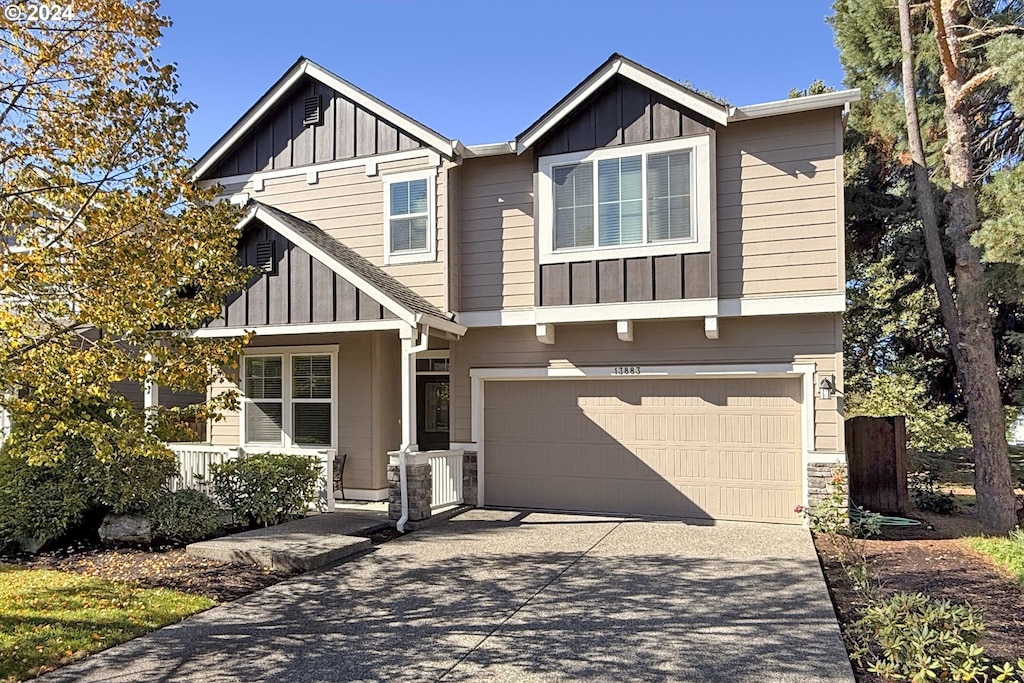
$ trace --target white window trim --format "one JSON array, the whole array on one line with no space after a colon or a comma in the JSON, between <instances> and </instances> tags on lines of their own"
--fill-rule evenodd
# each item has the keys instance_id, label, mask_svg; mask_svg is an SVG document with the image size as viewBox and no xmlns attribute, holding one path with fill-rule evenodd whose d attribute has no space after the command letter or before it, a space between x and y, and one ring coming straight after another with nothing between
<instances>
[{"instance_id":1,"label":"white window trim","mask_svg":"<svg viewBox=\"0 0 1024 683\"><path fill-rule=\"evenodd\" d=\"M240 403L239 424L239 442L246 451L261 452L270 452L276 449L286 449L292 451L307 451L314 453L329 449L336 449L338 441L338 395L339 391L338 374L338 345L319 345L317 346L271 347L251 348L243 351L240 366L240 389L242 396ZM292 380L292 356L329 355L331 360L331 445L313 445L295 444L292 440L293 419ZM246 407L252 400L245 395L246 358L273 357L282 358L282 439L280 444L271 444L263 442L251 443L246 440Z\"/></svg>"},{"instance_id":2,"label":"white window trim","mask_svg":"<svg viewBox=\"0 0 1024 683\"><path fill-rule=\"evenodd\" d=\"M382 176L383 196L384 265L430 262L436 261L437 255L436 181L437 169L431 168ZM405 182L422 179L427 180L427 215L426 248L421 250L410 250L392 253L390 223L391 219L390 194L390 185L397 182Z\"/></svg>"},{"instance_id":3,"label":"white window trim","mask_svg":"<svg viewBox=\"0 0 1024 683\"><path fill-rule=\"evenodd\" d=\"M712 209L714 188L713 167L711 160L714 133L677 139L541 157L538 164L537 185L539 260L540 264L575 262L601 259L691 253L703 253L711 251ZM553 168L565 164L594 162L596 174L597 162L603 159L652 154L690 149L693 155L691 195L694 236L686 240L671 240L623 246L590 247L554 249ZM594 194L594 232L595 246L599 235L598 216L598 190L595 183ZM644 194L643 200L644 234L646 239L647 207L645 162L643 178Z\"/></svg>"}]
</instances>

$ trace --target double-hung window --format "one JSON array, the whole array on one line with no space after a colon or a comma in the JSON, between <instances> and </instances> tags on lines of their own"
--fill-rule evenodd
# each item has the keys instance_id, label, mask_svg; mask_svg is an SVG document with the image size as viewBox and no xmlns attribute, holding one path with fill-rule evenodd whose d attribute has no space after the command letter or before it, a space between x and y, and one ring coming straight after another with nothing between
<instances>
[{"instance_id":1,"label":"double-hung window","mask_svg":"<svg viewBox=\"0 0 1024 683\"><path fill-rule=\"evenodd\" d=\"M540 258L543 263L689 252L710 251L711 192L713 185L709 160L710 136L691 138L544 157L539 162L538 202L541 230Z\"/></svg>"},{"instance_id":2,"label":"double-hung window","mask_svg":"<svg viewBox=\"0 0 1024 683\"><path fill-rule=\"evenodd\" d=\"M335 352L333 348L297 351L268 349L255 350L243 359L243 400L242 441L247 446L314 447L333 447L334 441L336 407Z\"/></svg>"},{"instance_id":3,"label":"double-hung window","mask_svg":"<svg viewBox=\"0 0 1024 683\"><path fill-rule=\"evenodd\" d=\"M434 178L436 174L435 169L383 176L385 223L384 227L385 265L436 260L435 209L436 202Z\"/></svg>"}]
</instances>

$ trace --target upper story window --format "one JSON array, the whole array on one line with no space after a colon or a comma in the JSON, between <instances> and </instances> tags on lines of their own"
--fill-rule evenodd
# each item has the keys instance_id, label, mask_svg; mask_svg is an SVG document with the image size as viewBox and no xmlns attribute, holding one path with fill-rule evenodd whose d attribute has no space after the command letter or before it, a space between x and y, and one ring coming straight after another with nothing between
<instances>
[{"instance_id":1,"label":"upper story window","mask_svg":"<svg viewBox=\"0 0 1024 683\"><path fill-rule=\"evenodd\" d=\"M539 161L538 214L541 263L548 263L622 257L709 251L713 178L710 160L710 135L668 141L544 157Z\"/></svg>"},{"instance_id":2,"label":"upper story window","mask_svg":"<svg viewBox=\"0 0 1024 683\"><path fill-rule=\"evenodd\" d=\"M435 214L436 200L434 187L435 169L384 176L384 265L431 261L436 260L436 223Z\"/></svg>"}]
</instances>

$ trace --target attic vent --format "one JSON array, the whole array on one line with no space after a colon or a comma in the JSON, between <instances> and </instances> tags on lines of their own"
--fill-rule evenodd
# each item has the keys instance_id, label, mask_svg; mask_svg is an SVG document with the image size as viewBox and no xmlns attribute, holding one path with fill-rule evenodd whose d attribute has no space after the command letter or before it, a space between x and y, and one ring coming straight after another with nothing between
<instances>
[{"instance_id":1,"label":"attic vent","mask_svg":"<svg viewBox=\"0 0 1024 683\"><path fill-rule=\"evenodd\" d=\"M262 272L273 275L276 271L275 242L272 240L268 241L264 241L256 243L256 267Z\"/></svg>"},{"instance_id":2,"label":"attic vent","mask_svg":"<svg viewBox=\"0 0 1024 683\"><path fill-rule=\"evenodd\" d=\"M320 94L305 98L304 105L304 111L303 126L311 126L320 125L322 122L322 114L321 97Z\"/></svg>"}]
</instances>

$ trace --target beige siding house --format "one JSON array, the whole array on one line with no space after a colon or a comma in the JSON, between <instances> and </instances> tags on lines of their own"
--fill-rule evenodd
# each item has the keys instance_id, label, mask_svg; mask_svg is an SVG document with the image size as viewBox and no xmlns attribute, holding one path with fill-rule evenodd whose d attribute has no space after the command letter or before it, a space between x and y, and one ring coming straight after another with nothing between
<instances>
[{"instance_id":1,"label":"beige siding house","mask_svg":"<svg viewBox=\"0 0 1024 683\"><path fill-rule=\"evenodd\" d=\"M254 331L233 385L244 394L241 410L207 426L208 443L174 446L191 460L260 451L318 453L330 472L329 496L389 501L401 525L424 518L440 505L459 504L800 524L795 507L815 500L809 475L845 462L842 418L842 317L845 301L842 139L846 110L859 94L851 91L738 107L714 101L615 54L562 99L509 142L467 147L432 130L306 59L300 59L196 164L195 177L248 209L239 229L239 258L261 271L199 335L222 336Z\"/></svg>"}]
</instances>

